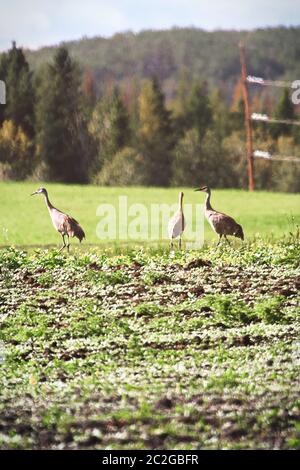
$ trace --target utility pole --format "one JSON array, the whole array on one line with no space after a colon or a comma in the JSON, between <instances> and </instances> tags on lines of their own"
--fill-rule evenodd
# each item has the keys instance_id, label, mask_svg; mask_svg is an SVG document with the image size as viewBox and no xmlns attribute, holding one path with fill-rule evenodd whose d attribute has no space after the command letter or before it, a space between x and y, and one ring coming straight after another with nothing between
<instances>
[{"instance_id":1,"label":"utility pole","mask_svg":"<svg viewBox=\"0 0 300 470\"><path fill-rule=\"evenodd\" d=\"M242 82L244 103L245 113L245 119L246 137L247 141L246 146L247 151L248 173L248 187L249 191L254 191L254 168L253 145L252 125L251 116L251 108L249 100L249 96L247 82L247 72L245 56L245 51L244 46L241 41L239 44L240 54L241 74L241 78Z\"/></svg>"}]
</instances>

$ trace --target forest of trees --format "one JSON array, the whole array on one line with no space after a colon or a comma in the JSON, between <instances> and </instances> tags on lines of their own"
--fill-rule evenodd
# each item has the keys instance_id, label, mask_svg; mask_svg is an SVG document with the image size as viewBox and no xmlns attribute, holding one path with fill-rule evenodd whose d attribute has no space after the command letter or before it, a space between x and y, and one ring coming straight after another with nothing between
<instances>
[{"instance_id":1,"label":"forest of trees","mask_svg":"<svg viewBox=\"0 0 300 470\"><path fill-rule=\"evenodd\" d=\"M34 64L30 55L13 43L11 49L0 56L0 77L7 85L7 105L0 105L0 179L55 181L70 183L91 183L103 185L124 185L189 186L208 184L214 187L247 187L243 102L238 69L228 80L232 86L232 92L221 84L226 82L224 60L227 48L214 46L222 68L214 82L209 78L217 57L209 58L200 73L188 69L187 61L175 73L173 50L170 44L156 51L160 35L149 51L151 58L147 61L140 59L141 74L137 71L126 78L123 72L102 74L84 61L78 60L66 45L51 49L52 57L39 64ZM278 154L300 156L300 127L281 124L268 125L258 122L254 127L256 148ZM255 160L255 179L257 188L300 192L300 164ZM289 90L282 89L278 95L256 87L251 95L253 111L267 114L280 119L298 119L298 111L291 101ZM284 68L275 67L269 55L265 60L274 78L284 75ZM122 62L133 60L132 54L127 56L123 50ZM116 43L114 54L121 50ZM293 30L287 30L288 35L293 36ZM194 47L195 61L199 60ZM235 47L235 54L238 61L238 51Z\"/></svg>"},{"instance_id":2,"label":"forest of trees","mask_svg":"<svg viewBox=\"0 0 300 470\"><path fill-rule=\"evenodd\" d=\"M77 40L65 44L73 58L84 68L89 68L93 74L97 95L103 93L109 79L124 88L134 77L139 80L156 76L160 83L168 101L176 94L178 82L184 72L189 83L203 77L211 88L219 88L227 102L230 102L240 70L238 44L242 39L246 46L248 68L251 74L270 79L284 78L288 80L300 78L300 27L279 27L258 29L250 31L214 31L210 32L196 28L176 28L158 31L146 30L136 34L130 31L116 34L110 38L96 37ZM32 70L36 71L44 64L52 60L57 46L39 48L35 51L25 50L25 55Z\"/></svg>"}]
</instances>

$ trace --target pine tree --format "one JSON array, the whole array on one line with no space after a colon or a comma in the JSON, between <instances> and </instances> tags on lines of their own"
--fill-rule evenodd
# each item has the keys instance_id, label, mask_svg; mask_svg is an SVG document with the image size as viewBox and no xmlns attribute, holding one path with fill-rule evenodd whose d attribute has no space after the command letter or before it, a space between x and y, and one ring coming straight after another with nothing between
<instances>
[{"instance_id":1,"label":"pine tree","mask_svg":"<svg viewBox=\"0 0 300 470\"><path fill-rule=\"evenodd\" d=\"M37 122L38 128L37 145L39 157L47 164L49 179L57 181L72 182L85 182L87 178L88 157L86 153L85 138L85 125L81 113L80 73L76 63L74 63L65 47L60 47L56 52L53 63L47 65L43 75L39 89L39 100L37 110Z\"/></svg>"},{"instance_id":2,"label":"pine tree","mask_svg":"<svg viewBox=\"0 0 300 470\"><path fill-rule=\"evenodd\" d=\"M83 91L84 105L85 108L87 113L90 114L92 109L94 108L96 101L96 96L95 83L91 72L88 68L84 72L82 88Z\"/></svg>"},{"instance_id":3,"label":"pine tree","mask_svg":"<svg viewBox=\"0 0 300 470\"><path fill-rule=\"evenodd\" d=\"M236 84L234 89L231 107L230 109L231 113L231 116L232 126L234 130L240 130L244 129L245 116L244 111L243 87L241 78L239 79Z\"/></svg>"},{"instance_id":4,"label":"pine tree","mask_svg":"<svg viewBox=\"0 0 300 470\"><path fill-rule=\"evenodd\" d=\"M200 139L202 139L212 122L212 112L207 91L207 87L206 82L200 81L193 86L186 110L186 125L188 129L195 128L197 131Z\"/></svg>"},{"instance_id":5,"label":"pine tree","mask_svg":"<svg viewBox=\"0 0 300 470\"><path fill-rule=\"evenodd\" d=\"M131 134L129 124L129 118L127 110L123 102L119 88L116 85L113 89L111 96L107 96L99 100L93 113L91 121L89 125L89 129L97 144L98 148L98 156L95 171L99 171L105 162L112 159L117 152L130 144Z\"/></svg>"},{"instance_id":6,"label":"pine tree","mask_svg":"<svg viewBox=\"0 0 300 470\"><path fill-rule=\"evenodd\" d=\"M130 127L131 136L132 144L136 145L138 135L139 121L139 98L141 86L140 80L136 76L132 76L128 81L126 85L126 93L125 104L128 110L129 115Z\"/></svg>"},{"instance_id":7,"label":"pine tree","mask_svg":"<svg viewBox=\"0 0 300 470\"><path fill-rule=\"evenodd\" d=\"M212 129L215 134L215 136L220 142L231 133L231 128L232 124L230 121L229 109L224 100L219 89L214 89L209 98L210 102L210 106L212 111Z\"/></svg>"},{"instance_id":8,"label":"pine tree","mask_svg":"<svg viewBox=\"0 0 300 470\"><path fill-rule=\"evenodd\" d=\"M172 126L170 112L165 108L164 97L157 80L158 79L154 78L151 80L147 80L142 89L139 99L139 116L140 120L139 139L139 144L141 152L144 156L146 162L147 172L148 184L159 185L164 186L169 184L171 173L171 167L172 151L174 144L174 139L172 133Z\"/></svg>"},{"instance_id":9,"label":"pine tree","mask_svg":"<svg viewBox=\"0 0 300 470\"><path fill-rule=\"evenodd\" d=\"M176 97L174 101L174 107L173 105L175 117L181 121L179 122L183 122L183 118L185 114L186 110L186 104L189 98L190 92L190 83L189 74L187 68L181 70L179 75L177 87Z\"/></svg>"},{"instance_id":10,"label":"pine tree","mask_svg":"<svg viewBox=\"0 0 300 470\"><path fill-rule=\"evenodd\" d=\"M129 119L128 113L126 108L123 102L119 88L116 86L113 91L112 97L111 118L111 130L112 146L114 149L114 153L115 153L129 144L130 140Z\"/></svg>"},{"instance_id":11,"label":"pine tree","mask_svg":"<svg viewBox=\"0 0 300 470\"><path fill-rule=\"evenodd\" d=\"M12 121L16 127L21 127L28 137L32 138L34 134L34 105L35 99L32 81L32 74L21 48L17 48L14 41L12 47L7 53L2 54L0 65L0 79L4 81L6 85L6 105L0 105L0 126L6 120Z\"/></svg>"},{"instance_id":12,"label":"pine tree","mask_svg":"<svg viewBox=\"0 0 300 470\"><path fill-rule=\"evenodd\" d=\"M291 99L289 95L289 91L286 87L283 92L283 93L274 111L274 118L281 120L291 120L295 119L295 113L294 106ZM277 139L281 135L287 135L287 136L292 134L292 126L283 123L273 124L271 131L271 135Z\"/></svg>"},{"instance_id":13,"label":"pine tree","mask_svg":"<svg viewBox=\"0 0 300 470\"><path fill-rule=\"evenodd\" d=\"M188 71L185 67L180 73L178 81L177 89L176 94L174 98L171 102L171 108L173 113L174 119L174 130L177 136L176 141L183 137L185 131L188 127L187 118L187 104L189 100L191 89L191 81L189 77Z\"/></svg>"}]
</instances>

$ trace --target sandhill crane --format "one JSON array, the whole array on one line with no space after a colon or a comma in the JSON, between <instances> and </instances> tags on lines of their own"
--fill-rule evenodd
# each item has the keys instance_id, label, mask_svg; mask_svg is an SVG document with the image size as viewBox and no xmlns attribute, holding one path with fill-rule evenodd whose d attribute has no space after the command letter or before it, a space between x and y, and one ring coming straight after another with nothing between
<instances>
[{"instance_id":1,"label":"sandhill crane","mask_svg":"<svg viewBox=\"0 0 300 470\"><path fill-rule=\"evenodd\" d=\"M31 194L31 196L38 194L43 194L53 224L55 229L61 234L63 241L63 245L60 249L59 252L63 250L66 246L68 251L70 245L69 241L69 237L77 237L80 242L85 238L85 234L83 230L75 219L57 209L53 206L49 200L47 190L44 188L39 188L38 190ZM65 237L67 237L67 244L65 241Z\"/></svg>"},{"instance_id":2,"label":"sandhill crane","mask_svg":"<svg viewBox=\"0 0 300 470\"><path fill-rule=\"evenodd\" d=\"M178 245L180 249L181 247L181 236L184 230L185 226L185 221L183 211L183 196L184 196L183 192L179 192L179 202L178 209L176 212L169 221L168 226L168 233L170 241L170 248L174 247L173 246L173 239L179 237Z\"/></svg>"},{"instance_id":3,"label":"sandhill crane","mask_svg":"<svg viewBox=\"0 0 300 470\"><path fill-rule=\"evenodd\" d=\"M236 223L234 219L227 215L223 213L215 211L211 206L210 202L211 192L210 188L206 186L194 190L197 191L202 191L207 193L205 205L205 216L212 228L219 236L218 246L223 235L228 243L227 235L231 235L244 240L244 235L242 227L237 223Z\"/></svg>"}]
</instances>

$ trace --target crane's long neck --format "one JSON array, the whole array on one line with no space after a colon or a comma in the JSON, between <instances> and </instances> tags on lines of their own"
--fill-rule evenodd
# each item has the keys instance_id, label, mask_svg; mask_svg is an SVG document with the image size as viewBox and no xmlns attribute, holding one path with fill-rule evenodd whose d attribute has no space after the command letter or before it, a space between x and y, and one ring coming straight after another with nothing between
<instances>
[{"instance_id":1,"label":"crane's long neck","mask_svg":"<svg viewBox=\"0 0 300 470\"><path fill-rule=\"evenodd\" d=\"M183 195L181 192L179 195L179 203L178 207L179 211L182 211L183 209Z\"/></svg>"},{"instance_id":2,"label":"crane's long neck","mask_svg":"<svg viewBox=\"0 0 300 470\"><path fill-rule=\"evenodd\" d=\"M49 210L53 209L53 205L51 203L49 199L47 191L46 193L45 191L44 196L45 202Z\"/></svg>"},{"instance_id":3,"label":"crane's long neck","mask_svg":"<svg viewBox=\"0 0 300 470\"><path fill-rule=\"evenodd\" d=\"M213 210L212 205L211 207L210 199L211 195L210 190L207 194L206 198L205 205L206 210Z\"/></svg>"}]
</instances>

